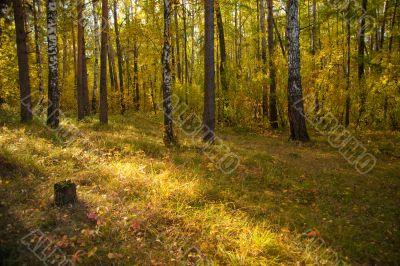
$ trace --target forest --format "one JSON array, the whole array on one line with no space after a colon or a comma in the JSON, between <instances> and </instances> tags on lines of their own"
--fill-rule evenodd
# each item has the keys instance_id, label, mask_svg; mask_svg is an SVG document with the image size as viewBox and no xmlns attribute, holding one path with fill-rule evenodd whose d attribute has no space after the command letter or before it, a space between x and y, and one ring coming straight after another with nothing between
<instances>
[{"instance_id":1,"label":"forest","mask_svg":"<svg viewBox=\"0 0 400 266\"><path fill-rule=\"evenodd\" d=\"M400 265L400 7L398 0L0 0L0 265L348 265Z\"/></svg>"}]
</instances>

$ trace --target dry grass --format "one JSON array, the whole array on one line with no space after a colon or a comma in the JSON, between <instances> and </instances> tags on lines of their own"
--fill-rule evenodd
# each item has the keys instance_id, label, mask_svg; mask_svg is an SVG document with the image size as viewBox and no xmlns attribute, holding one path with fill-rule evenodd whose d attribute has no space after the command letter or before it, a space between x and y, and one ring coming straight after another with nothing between
<instances>
[{"instance_id":1,"label":"dry grass","mask_svg":"<svg viewBox=\"0 0 400 266\"><path fill-rule=\"evenodd\" d=\"M380 265L399 263L399 204L400 165L396 156L387 144L389 135L379 136L371 134L360 136L363 140L374 139L371 149L377 149L378 163L376 169L368 175L360 175L334 150L330 148L322 137L314 136L314 144L299 145L286 141L286 133L255 134L244 131L239 133L232 129L224 129L219 133L226 143L241 159L241 166L231 175L223 175L199 150L201 142L191 143L181 135L179 148L167 149L162 142L160 119L146 114L128 114L124 117L112 115L109 126L100 126L94 117L76 124L86 141L81 138L67 146L63 145L38 121L24 126L16 122L17 118L9 112L1 112L0 117L0 227L0 255L7 265L41 265L18 241L26 233L39 228L60 245L66 253L72 255L75 263L85 265L186 265L190 264L225 265L287 265L324 263L333 265L336 255L350 264L376 263ZM71 178L77 185L80 202L76 206L60 209L52 205L53 183ZM309 244L313 239L301 236L304 231L316 227L325 243L324 247ZM390 135L390 141L399 145L399 135ZM96 213L96 221L88 220L87 213Z\"/></svg>"}]
</instances>

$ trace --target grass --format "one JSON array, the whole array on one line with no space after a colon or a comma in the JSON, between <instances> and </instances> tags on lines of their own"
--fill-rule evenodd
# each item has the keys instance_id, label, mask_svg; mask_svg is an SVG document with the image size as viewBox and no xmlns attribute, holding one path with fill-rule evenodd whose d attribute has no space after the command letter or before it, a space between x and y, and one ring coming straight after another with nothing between
<instances>
[{"instance_id":1,"label":"grass","mask_svg":"<svg viewBox=\"0 0 400 266\"><path fill-rule=\"evenodd\" d=\"M293 265L336 264L339 258L344 264L359 265L396 265L400 263L400 234L399 229L400 175L399 150L400 137L399 133L370 132L354 133L377 157L377 166L369 174L361 175L346 162L335 149L331 148L324 137L313 133L313 143L302 145L287 141L287 132L267 132L253 133L243 129L229 128L220 129L218 134L227 146L240 157L241 165L232 174L222 174L200 150L203 143L190 141L180 134L180 147L169 149L164 147L161 134L162 130L160 118L148 114L132 113L110 117L110 126L101 126L93 116L80 123L71 120L81 134L77 140L66 146L38 120L24 126L18 123L18 117L4 109L0 114L0 255L5 265L41 265L39 260L30 253L18 240L31 231L39 228L79 265ZM79 204L64 208L56 208L53 204L53 184L69 178L78 185ZM302 234L314 227L321 235L317 240ZM223 155L217 148L211 147L217 157ZM96 218L88 218L88 214L95 214Z\"/></svg>"}]
</instances>

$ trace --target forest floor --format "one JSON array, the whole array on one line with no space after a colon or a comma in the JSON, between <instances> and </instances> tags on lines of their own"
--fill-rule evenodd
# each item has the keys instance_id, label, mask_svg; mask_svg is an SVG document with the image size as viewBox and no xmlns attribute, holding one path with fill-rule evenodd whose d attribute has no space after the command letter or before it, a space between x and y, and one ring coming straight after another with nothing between
<instances>
[{"instance_id":1,"label":"forest floor","mask_svg":"<svg viewBox=\"0 0 400 266\"><path fill-rule=\"evenodd\" d=\"M253 133L246 129L226 128L218 130L218 135L240 159L240 165L232 174L224 174L201 151L202 143L192 141L180 135L180 147L169 149L163 145L161 118L148 114L132 113L110 117L110 126L100 126L95 116L78 123L72 119L81 136L68 145L56 138L54 133L37 120L27 125L19 124L17 115L3 109L0 113L0 260L6 265L42 265L39 259L44 257L28 250L27 245L37 240L32 237L27 241L19 241L29 233L39 234L59 247L61 254L68 254L74 263L84 265L307 265L321 264L333 265L342 263L356 265L400 265L400 259L400 148L400 133L369 132L356 135L377 158L376 167L369 174L361 175L330 145L324 136L311 132L312 142L307 144L289 142L286 131L269 131ZM77 184L79 204L59 209L53 205L53 183L68 179ZM217 148L211 147L211 152L223 156Z\"/></svg>"}]
</instances>

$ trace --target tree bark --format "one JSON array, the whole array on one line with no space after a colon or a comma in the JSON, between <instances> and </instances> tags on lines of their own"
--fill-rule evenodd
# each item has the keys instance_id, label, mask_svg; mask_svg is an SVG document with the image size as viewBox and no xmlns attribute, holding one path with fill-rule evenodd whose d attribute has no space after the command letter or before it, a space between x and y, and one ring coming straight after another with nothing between
<instances>
[{"instance_id":1,"label":"tree bark","mask_svg":"<svg viewBox=\"0 0 400 266\"><path fill-rule=\"evenodd\" d=\"M139 49L137 45L137 40L135 37L134 42L133 48L134 60L134 70L133 68L134 74L134 81L135 91L134 96L135 94L134 102L136 112L137 111L139 111L140 107L140 101L139 82L139 70L138 63Z\"/></svg>"},{"instance_id":2,"label":"tree bark","mask_svg":"<svg viewBox=\"0 0 400 266\"><path fill-rule=\"evenodd\" d=\"M350 18L351 4L351 0L348 0L348 5L346 21L347 33L347 58L346 79L346 94L345 115L345 127L348 127L350 122L350 91L349 93L350 87L350 73L351 47L351 23Z\"/></svg>"},{"instance_id":3,"label":"tree bark","mask_svg":"<svg viewBox=\"0 0 400 266\"><path fill-rule=\"evenodd\" d=\"M281 50L283 56L286 57L286 54L285 47L282 40L281 35L276 23L275 19L273 19L274 27L280 46Z\"/></svg>"},{"instance_id":4,"label":"tree bark","mask_svg":"<svg viewBox=\"0 0 400 266\"><path fill-rule=\"evenodd\" d=\"M174 8L174 16L175 30L175 34L176 52L176 56L177 74L178 78L181 83L182 83L182 77L181 62L180 47L179 28L178 13L178 9L176 5Z\"/></svg>"},{"instance_id":5,"label":"tree bark","mask_svg":"<svg viewBox=\"0 0 400 266\"><path fill-rule=\"evenodd\" d=\"M44 105L44 91L43 74L42 76L43 69L42 65L41 46L40 47L41 42L40 40L42 32L41 29L38 24L38 19L41 15L40 2L40 0L34 0L33 3L34 28L35 50L36 55L37 75L39 91L39 113L43 113L42 112Z\"/></svg>"},{"instance_id":6,"label":"tree bark","mask_svg":"<svg viewBox=\"0 0 400 266\"><path fill-rule=\"evenodd\" d=\"M82 0L78 0L77 4L78 18L78 45L77 74L78 75L77 80L77 90L78 112L78 119L82 119L89 114L89 105L88 90L87 75L86 58L85 51L84 28L83 8L84 6Z\"/></svg>"},{"instance_id":7,"label":"tree bark","mask_svg":"<svg viewBox=\"0 0 400 266\"><path fill-rule=\"evenodd\" d=\"M265 17L265 4L264 0L260 0L260 20L261 42L261 59L263 77L262 86L262 103L263 117L266 118L268 117L268 82L266 78L265 77L267 74L267 42L266 38Z\"/></svg>"},{"instance_id":8,"label":"tree bark","mask_svg":"<svg viewBox=\"0 0 400 266\"><path fill-rule=\"evenodd\" d=\"M117 0L114 0L114 11L113 9L114 17L114 24L116 37L117 57L118 61L119 81L120 96L121 114L124 114L125 112L124 90L123 75L123 69L122 52L120 42L119 29L118 25L117 12Z\"/></svg>"},{"instance_id":9,"label":"tree bark","mask_svg":"<svg viewBox=\"0 0 400 266\"><path fill-rule=\"evenodd\" d=\"M361 12L360 27L358 43L358 82L360 93L360 104L358 117L357 122L357 128L359 124L362 116L365 111L366 94L365 81L365 64L364 60L365 48L365 28L366 26L365 17L367 9L367 0L362 0Z\"/></svg>"},{"instance_id":10,"label":"tree bark","mask_svg":"<svg viewBox=\"0 0 400 266\"><path fill-rule=\"evenodd\" d=\"M225 68L227 59L224 33L224 29L223 25L222 16L220 8L219 1L215 0L215 8L218 30L219 41L220 49L220 55L221 59L220 64L220 77L222 89L222 111L220 115L223 119L225 117L224 112L226 106L227 108L227 101L226 96L228 89L228 85Z\"/></svg>"},{"instance_id":11,"label":"tree bark","mask_svg":"<svg viewBox=\"0 0 400 266\"><path fill-rule=\"evenodd\" d=\"M107 59L108 47L107 49L108 43L108 27L109 29L108 20L108 15L109 11L108 4L108 0L102 0L102 10L101 43L100 66L100 118L100 124L108 124L108 113L107 90Z\"/></svg>"},{"instance_id":12,"label":"tree bark","mask_svg":"<svg viewBox=\"0 0 400 266\"><path fill-rule=\"evenodd\" d=\"M62 32L62 69L61 86L59 90L59 102L61 102L60 100L62 95L64 92L66 78L67 72L67 49L68 51L67 40L66 32L64 29ZM65 0L63 0L61 1L62 9L62 20L64 20L68 17L66 15Z\"/></svg>"},{"instance_id":13,"label":"tree bark","mask_svg":"<svg viewBox=\"0 0 400 266\"><path fill-rule=\"evenodd\" d=\"M292 140L305 141L309 141L304 114L304 108L302 90L300 70L300 57L299 32L300 34L298 16L298 0L288 0L287 13L287 28L288 40L288 114L290 126L290 137Z\"/></svg>"},{"instance_id":14,"label":"tree bark","mask_svg":"<svg viewBox=\"0 0 400 266\"><path fill-rule=\"evenodd\" d=\"M274 61L275 57L273 33L273 0L267 0L268 8L268 39L269 61L269 75L270 79L269 106L269 121L272 128L277 129L278 127L278 117L276 103L276 70Z\"/></svg>"},{"instance_id":15,"label":"tree bark","mask_svg":"<svg viewBox=\"0 0 400 266\"><path fill-rule=\"evenodd\" d=\"M96 10L97 6L97 2L93 0L92 4L93 8L93 12L94 32L94 66L93 73L94 71L93 78L94 76L93 85L93 90L91 108L93 114L95 114L97 110L97 83L98 79L99 51L99 28L97 11Z\"/></svg>"},{"instance_id":16,"label":"tree bark","mask_svg":"<svg viewBox=\"0 0 400 266\"><path fill-rule=\"evenodd\" d=\"M24 12L21 0L13 0L14 15L16 34L17 52L19 72L20 98L20 114L21 122L27 122L32 120L31 99L30 91L29 70L28 54L26 42L27 40L27 36L24 25Z\"/></svg>"},{"instance_id":17,"label":"tree bark","mask_svg":"<svg viewBox=\"0 0 400 266\"><path fill-rule=\"evenodd\" d=\"M173 131L172 108L172 101L171 97L172 93L171 74L170 61L170 49L171 51L170 42L170 35L171 13L172 13L171 6L171 0L164 0L164 39L163 56L162 60L163 64L163 97L164 119L164 141L165 145L169 146L175 144L175 139Z\"/></svg>"},{"instance_id":18,"label":"tree bark","mask_svg":"<svg viewBox=\"0 0 400 266\"><path fill-rule=\"evenodd\" d=\"M398 0L396 0L394 9L393 14L391 28L391 32L389 42L389 55L391 55L393 43L393 38L394 32L393 32L395 24L397 11L398 5ZM400 26L399 27L400 29ZM399 39L400 41L400 38Z\"/></svg>"},{"instance_id":19,"label":"tree bark","mask_svg":"<svg viewBox=\"0 0 400 266\"><path fill-rule=\"evenodd\" d=\"M75 26L73 22L71 23L72 25L71 32L72 38L73 52L74 70L74 96L77 100L78 99L77 86L78 78L77 71L77 56L75 34ZM78 106L78 111L79 109L79 104Z\"/></svg>"},{"instance_id":20,"label":"tree bark","mask_svg":"<svg viewBox=\"0 0 400 266\"><path fill-rule=\"evenodd\" d=\"M57 10L56 12L57 7L56 0L47 0L47 31L48 53L48 103L47 124L53 128L57 128L59 124L59 99L58 76L58 68L57 45L57 35L56 30Z\"/></svg>"},{"instance_id":21,"label":"tree bark","mask_svg":"<svg viewBox=\"0 0 400 266\"><path fill-rule=\"evenodd\" d=\"M184 27L183 34L183 39L184 51L183 49L184 57L184 66L185 76L184 80L185 88L185 101L188 106L188 99L189 95L188 86L187 84L189 80L188 73L188 65L187 46L187 32L186 13L186 7L185 0L182 0L183 20L183 29Z\"/></svg>"},{"instance_id":22,"label":"tree bark","mask_svg":"<svg viewBox=\"0 0 400 266\"><path fill-rule=\"evenodd\" d=\"M214 129L215 131L215 84L214 61L214 0L205 0L205 42L204 46L205 56L204 70L205 74L204 81L204 112L203 117L204 131L203 140L207 142L213 143L215 138Z\"/></svg>"},{"instance_id":23,"label":"tree bark","mask_svg":"<svg viewBox=\"0 0 400 266\"><path fill-rule=\"evenodd\" d=\"M388 0L385 0L384 5L383 15L383 19L382 24L380 30L380 48L383 49L384 41L385 31L386 25L386 21L388 5Z\"/></svg>"}]
</instances>

